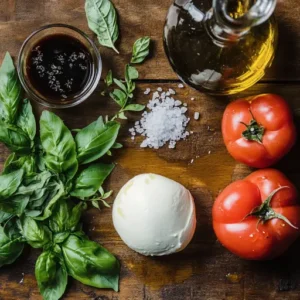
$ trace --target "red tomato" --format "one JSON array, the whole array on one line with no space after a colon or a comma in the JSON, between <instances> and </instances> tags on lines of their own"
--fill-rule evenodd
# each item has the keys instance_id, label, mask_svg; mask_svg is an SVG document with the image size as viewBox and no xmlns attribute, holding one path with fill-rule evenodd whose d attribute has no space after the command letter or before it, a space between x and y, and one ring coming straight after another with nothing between
<instances>
[{"instance_id":1,"label":"red tomato","mask_svg":"<svg viewBox=\"0 0 300 300\"><path fill-rule=\"evenodd\" d=\"M279 96L272 94L265 94L249 98L235 101L228 105L224 113L222 123L222 132L224 141L228 151L235 159L252 167L263 168L271 166L289 152L296 140L296 131L291 111L285 100Z\"/></svg>"},{"instance_id":2,"label":"red tomato","mask_svg":"<svg viewBox=\"0 0 300 300\"><path fill-rule=\"evenodd\" d=\"M217 198L213 207L213 227L218 239L228 250L244 259L257 260L271 259L280 255L287 250L292 243L300 236L300 205L297 192L295 186L279 171L272 169L265 169L254 172L243 180L237 181L227 186L224 190Z\"/></svg>"}]
</instances>

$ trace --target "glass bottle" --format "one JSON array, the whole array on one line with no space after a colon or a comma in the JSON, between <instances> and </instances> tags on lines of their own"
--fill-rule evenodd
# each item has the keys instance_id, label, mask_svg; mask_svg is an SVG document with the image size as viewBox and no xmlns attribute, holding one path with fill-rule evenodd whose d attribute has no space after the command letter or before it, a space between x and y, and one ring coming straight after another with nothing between
<instances>
[{"instance_id":1,"label":"glass bottle","mask_svg":"<svg viewBox=\"0 0 300 300\"><path fill-rule=\"evenodd\" d=\"M164 47L171 65L182 81L199 90L213 95L227 95L236 93L250 87L264 76L266 70L272 63L277 43L277 25L272 15L276 5L276 0L175 0L168 13L164 30Z\"/></svg>"}]
</instances>

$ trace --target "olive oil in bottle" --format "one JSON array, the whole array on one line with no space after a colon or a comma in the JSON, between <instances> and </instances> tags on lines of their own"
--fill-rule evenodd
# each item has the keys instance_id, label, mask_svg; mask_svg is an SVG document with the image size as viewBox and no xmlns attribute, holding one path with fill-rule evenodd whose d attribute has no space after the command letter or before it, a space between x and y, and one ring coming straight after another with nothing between
<instances>
[{"instance_id":1,"label":"olive oil in bottle","mask_svg":"<svg viewBox=\"0 0 300 300\"><path fill-rule=\"evenodd\" d=\"M266 69L272 64L277 43L277 27L275 19L272 15L276 4L276 0L176 0L169 10L164 30L164 45L166 53L174 70L184 82L201 91L216 95L227 95L237 93L250 87L264 76Z\"/></svg>"}]
</instances>

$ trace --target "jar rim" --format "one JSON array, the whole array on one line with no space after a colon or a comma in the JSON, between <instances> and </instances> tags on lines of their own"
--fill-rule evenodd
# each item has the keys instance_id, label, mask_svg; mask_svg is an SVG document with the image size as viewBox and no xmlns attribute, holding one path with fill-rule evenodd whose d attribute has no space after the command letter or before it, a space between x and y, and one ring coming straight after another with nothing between
<instances>
[{"instance_id":1,"label":"jar rim","mask_svg":"<svg viewBox=\"0 0 300 300\"><path fill-rule=\"evenodd\" d=\"M25 40L22 45L18 55L17 66L18 75L22 85L25 91L28 95L30 99L32 99L38 103L48 108L58 108L60 109L73 107L78 105L88 99L90 95L94 92L100 80L102 71L102 61L100 53L94 42L81 30L71 25L59 23L49 24L41 27L31 33ZM55 27L60 28L64 28L69 29L75 32L81 36L85 40L86 40L93 50L95 58L97 59L93 59L93 63L95 68L95 71L90 82L85 86L86 91L73 101L68 103L61 102L60 104L48 102L42 98L29 86L24 77L23 66L23 55L27 45L31 39L39 33L44 31Z\"/></svg>"}]
</instances>

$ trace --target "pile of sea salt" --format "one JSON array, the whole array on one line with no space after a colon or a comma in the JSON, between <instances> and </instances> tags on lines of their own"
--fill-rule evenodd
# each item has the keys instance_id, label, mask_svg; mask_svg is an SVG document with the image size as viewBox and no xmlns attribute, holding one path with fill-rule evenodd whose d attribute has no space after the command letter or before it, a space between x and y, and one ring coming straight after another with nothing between
<instances>
[{"instance_id":1,"label":"pile of sea salt","mask_svg":"<svg viewBox=\"0 0 300 300\"><path fill-rule=\"evenodd\" d=\"M163 146L167 143L169 148L175 148L176 142L187 137L190 133L185 129L190 120L185 114L187 111L187 105L179 100L175 100L173 97L176 93L172 88L167 91L163 91L160 87L153 94L152 98L147 105L147 111L144 112L140 121L135 122L134 127L129 130L134 140L137 133L145 137L144 141L141 143L140 147L147 147L157 149ZM151 89L147 89L144 94L149 94Z\"/></svg>"}]
</instances>

